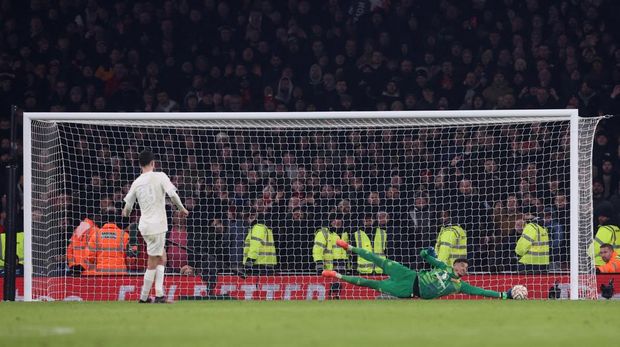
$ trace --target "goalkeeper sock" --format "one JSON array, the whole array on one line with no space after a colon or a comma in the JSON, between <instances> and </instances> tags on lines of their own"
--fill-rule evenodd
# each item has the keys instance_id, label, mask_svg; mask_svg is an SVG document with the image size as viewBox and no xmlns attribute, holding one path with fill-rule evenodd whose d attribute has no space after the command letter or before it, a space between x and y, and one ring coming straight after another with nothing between
<instances>
[{"instance_id":1,"label":"goalkeeper sock","mask_svg":"<svg viewBox=\"0 0 620 347\"><path fill-rule=\"evenodd\" d=\"M156 268L155 285L156 297L160 297L164 295L163 285L165 273L165 267L162 265L158 265Z\"/></svg>"},{"instance_id":2,"label":"goalkeeper sock","mask_svg":"<svg viewBox=\"0 0 620 347\"><path fill-rule=\"evenodd\" d=\"M149 294L156 275L156 271L155 269L151 270L147 269L144 275L144 280L141 292L140 299L140 300L144 301L147 300Z\"/></svg>"}]
</instances>

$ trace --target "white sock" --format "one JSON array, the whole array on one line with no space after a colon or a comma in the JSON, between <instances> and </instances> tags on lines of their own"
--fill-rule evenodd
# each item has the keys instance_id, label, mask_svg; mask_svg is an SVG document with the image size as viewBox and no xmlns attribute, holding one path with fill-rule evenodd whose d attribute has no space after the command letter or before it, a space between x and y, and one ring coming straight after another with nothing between
<instances>
[{"instance_id":1,"label":"white sock","mask_svg":"<svg viewBox=\"0 0 620 347\"><path fill-rule=\"evenodd\" d=\"M164 295L163 285L165 272L165 267L162 265L158 265L156 268L155 286L156 296L160 297Z\"/></svg>"},{"instance_id":2,"label":"white sock","mask_svg":"<svg viewBox=\"0 0 620 347\"><path fill-rule=\"evenodd\" d=\"M336 273L336 278L341 279L342 278L342 274L338 273Z\"/></svg>"},{"instance_id":3,"label":"white sock","mask_svg":"<svg viewBox=\"0 0 620 347\"><path fill-rule=\"evenodd\" d=\"M141 292L140 299L144 301L147 300L149 294L156 275L156 271L155 269L151 270L147 269L144 275L144 280Z\"/></svg>"}]
</instances>

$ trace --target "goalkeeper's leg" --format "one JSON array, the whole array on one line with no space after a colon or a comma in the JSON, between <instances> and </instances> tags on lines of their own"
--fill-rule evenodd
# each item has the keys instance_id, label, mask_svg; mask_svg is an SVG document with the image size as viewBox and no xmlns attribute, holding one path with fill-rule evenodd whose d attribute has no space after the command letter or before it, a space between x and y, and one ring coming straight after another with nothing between
<instances>
[{"instance_id":1,"label":"goalkeeper's leg","mask_svg":"<svg viewBox=\"0 0 620 347\"><path fill-rule=\"evenodd\" d=\"M401 264L383 257L378 256L374 253L358 247L354 247L342 240L338 240L337 245L345 249L357 254L364 259L371 261L375 265L383 269L385 273L389 276L401 275L403 272L406 273L413 271Z\"/></svg>"},{"instance_id":2,"label":"goalkeeper's leg","mask_svg":"<svg viewBox=\"0 0 620 347\"><path fill-rule=\"evenodd\" d=\"M325 277L330 277L337 278L349 283L359 286L371 288L390 295L401 298L409 298L412 296L413 286L413 282L415 281L416 273L410 270L408 275L401 277L397 280L392 277L386 280L378 281L355 276L342 275L335 271L330 270L326 270L321 274Z\"/></svg>"},{"instance_id":3,"label":"goalkeeper's leg","mask_svg":"<svg viewBox=\"0 0 620 347\"><path fill-rule=\"evenodd\" d=\"M360 277L352 276L342 275L340 279L346 282L359 286L368 287L377 290L382 291L386 288L383 288L382 283L383 281L372 280Z\"/></svg>"},{"instance_id":4,"label":"goalkeeper's leg","mask_svg":"<svg viewBox=\"0 0 620 347\"><path fill-rule=\"evenodd\" d=\"M337 278L349 283L359 286L368 287L373 289L382 291L385 289L382 285L384 281L380 281L367 279L362 277L342 275L338 272L329 270L326 270L321 273L325 277L332 277Z\"/></svg>"}]
</instances>

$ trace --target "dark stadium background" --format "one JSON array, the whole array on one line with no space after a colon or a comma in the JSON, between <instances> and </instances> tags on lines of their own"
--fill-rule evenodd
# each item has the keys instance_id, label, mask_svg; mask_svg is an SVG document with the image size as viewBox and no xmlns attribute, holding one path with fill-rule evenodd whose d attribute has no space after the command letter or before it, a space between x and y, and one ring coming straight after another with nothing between
<instances>
[{"instance_id":1,"label":"dark stadium background","mask_svg":"<svg viewBox=\"0 0 620 347\"><path fill-rule=\"evenodd\" d=\"M0 164L15 159L21 161L21 139L17 145L17 158L11 158L9 138L10 104L18 105L18 121L22 112L168 112L404 110L578 108L582 117L617 114L620 109L620 51L617 15L620 11L620 3L608 0L572 1L514 0L492 1L394 1L97 1L93 0L27 1L1 0L0 11ZM595 211L610 208L616 218L620 212L620 122L615 118L602 121L596 132L593 163ZM99 216L120 215L119 192L111 187L120 176L95 167L91 171L99 173L99 198L90 197L92 212ZM224 206L216 212L220 221L245 211L212 195L208 203ZM90 149L86 157L96 161L112 162L104 145ZM215 192L222 183L212 179L199 183L204 191ZM84 216L75 214L65 221L68 235ZM232 168L224 166L204 168L225 178ZM201 165L184 156L180 170L192 170ZM286 185L282 205L291 204L293 186ZM6 198L3 190L1 225L6 220ZM77 192L72 204L82 204L85 192ZM210 220L210 228L235 227L226 221L217 226ZM611 172L604 173L602 167L605 161L613 163ZM175 133L168 139L179 143L186 139ZM222 240L212 236L205 244L213 245ZM234 191L236 182L227 180L228 191ZM325 204L336 203L328 191ZM428 239L435 237L435 229L427 230ZM74 184L94 184L91 178ZM318 182L317 191L330 190ZM17 189L22 194L21 178Z\"/></svg>"}]
</instances>

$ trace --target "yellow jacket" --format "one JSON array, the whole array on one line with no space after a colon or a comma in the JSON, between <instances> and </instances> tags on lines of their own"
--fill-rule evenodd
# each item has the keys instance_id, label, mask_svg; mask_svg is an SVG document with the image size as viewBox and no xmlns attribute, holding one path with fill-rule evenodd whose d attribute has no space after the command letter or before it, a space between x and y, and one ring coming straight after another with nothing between
<instances>
[{"instance_id":1,"label":"yellow jacket","mask_svg":"<svg viewBox=\"0 0 620 347\"><path fill-rule=\"evenodd\" d=\"M355 246L374 253L382 257L385 257L385 252L387 244L387 234L385 229L377 227L375 230L373 243L363 229L354 233L353 238L355 241ZM357 259L357 269L360 274L372 274L373 272L377 274L382 274L383 270L380 268L375 266L373 263L358 256Z\"/></svg>"},{"instance_id":2,"label":"yellow jacket","mask_svg":"<svg viewBox=\"0 0 620 347\"><path fill-rule=\"evenodd\" d=\"M24 265L24 233L19 231L16 235L16 241L17 245L16 254L18 258L18 264ZM6 233L2 233L0 236L0 267L4 267L5 263L5 254L4 256L6 241Z\"/></svg>"},{"instance_id":3,"label":"yellow jacket","mask_svg":"<svg viewBox=\"0 0 620 347\"><path fill-rule=\"evenodd\" d=\"M518 240L515 251L520 258L519 262L523 264L532 265L549 265L549 238L547 229L533 222L530 222L525 225L521 238Z\"/></svg>"},{"instance_id":4,"label":"yellow jacket","mask_svg":"<svg viewBox=\"0 0 620 347\"><path fill-rule=\"evenodd\" d=\"M252 259L255 265L277 265L277 255L272 230L263 224L255 224L249 231L244 243L244 251L243 264L246 264L247 260Z\"/></svg>"},{"instance_id":5,"label":"yellow jacket","mask_svg":"<svg viewBox=\"0 0 620 347\"><path fill-rule=\"evenodd\" d=\"M448 225L442 227L440 230L435 247L435 251L438 255L438 259L451 267L455 260L459 258L467 258L467 238L465 230L461 227L457 225Z\"/></svg>"},{"instance_id":6,"label":"yellow jacket","mask_svg":"<svg viewBox=\"0 0 620 347\"><path fill-rule=\"evenodd\" d=\"M346 242L348 242L348 233L343 232L341 237L338 233L330 231L326 226L316 231L312 250L313 260L315 262L322 262L325 270L333 270L333 260L344 260L348 259L348 255L345 250L336 245L337 240L342 239Z\"/></svg>"}]
</instances>

